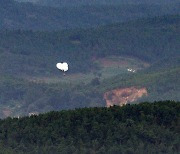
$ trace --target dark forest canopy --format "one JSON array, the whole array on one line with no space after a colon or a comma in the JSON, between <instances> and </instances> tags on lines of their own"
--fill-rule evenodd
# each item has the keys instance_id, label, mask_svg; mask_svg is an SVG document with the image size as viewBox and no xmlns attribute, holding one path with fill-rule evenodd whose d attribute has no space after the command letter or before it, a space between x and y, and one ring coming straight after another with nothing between
<instances>
[{"instance_id":1,"label":"dark forest canopy","mask_svg":"<svg viewBox=\"0 0 180 154\"><path fill-rule=\"evenodd\" d=\"M166 4L177 3L180 1L176 0L17 0L15 1L24 2L32 2L36 4L49 6L58 7L70 7L89 5L114 5L131 4L162 4L160 5Z\"/></svg>"},{"instance_id":2,"label":"dark forest canopy","mask_svg":"<svg viewBox=\"0 0 180 154\"><path fill-rule=\"evenodd\" d=\"M1 152L10 154L11 153L66 153L134 153L172 153L176 154L180 152L180 145L179 141L180 137L179 131L180 109L180 102L164 101L165 102L146 103L142 103L138 105L126 105L122 107L115 106L108 108L88 108L65 111L57 112L50 112L45 114L41 114L37 116L24 117L19 119L17 118L8 118L4 120L0 120L0 144Z\"/></svg>"},{"instance_id":3,"label":"dark forest canopy","mask_svg":"<svg viewBox=\"0 0 180 154\"><path fill-rule=\"evenodd\" d=\"M179 4L174 4L162 5L162 6L154 4L149 5L147 4L134 4L112 5L104 5L82 6L70 8L69 7L61 8L55 8L35 5L31 3L19 3L12 0L0 0L0 29L13 29L36 30L50 30L50 31L62 29L88 28L97 26L110 24L119 22L123 22L139 18L146 17L150 17L168 14L175 14L179 13Z\"/></svg>"}]
</instances>

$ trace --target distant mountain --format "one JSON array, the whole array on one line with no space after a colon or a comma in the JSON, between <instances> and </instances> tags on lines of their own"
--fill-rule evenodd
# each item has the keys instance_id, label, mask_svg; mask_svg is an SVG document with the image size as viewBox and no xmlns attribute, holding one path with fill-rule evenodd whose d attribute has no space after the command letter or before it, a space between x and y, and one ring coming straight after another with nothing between
<instances>
[{"instance_id":1,"label":"distant mountain","mask_svg":"<svg viewBox=\"0 0 180 154\"><path fill-rule=\"evenodd\" d=\"M23 2L32 2L36 4L41 5L57 7L75 7L89 5L115 5L132 4L161 4L161 5L173 3L177 3L180 1L176 0L18 0L16 1Z\"/></svg>"},{"instance_id":2,"label":"distant mountain","mask_svg":"<svg viewBox=\"0 0 180 154\"><path fill-rule=\"evenodd\" d=\"M19 3L12 0L0 0L0 29L13 29L36 30L57 30L61 29L84 28L88 28L97 26L110 24L119 22L123 22L139 18L146 17L150 17L162 15L167 14L179 14L179 5L172 4L160 6L162 5L132 4L116 5L112 5L82 6L70 8L59 8L61 9L55 8L35 5L30 3Z\"/></svg>"}]
</instances>

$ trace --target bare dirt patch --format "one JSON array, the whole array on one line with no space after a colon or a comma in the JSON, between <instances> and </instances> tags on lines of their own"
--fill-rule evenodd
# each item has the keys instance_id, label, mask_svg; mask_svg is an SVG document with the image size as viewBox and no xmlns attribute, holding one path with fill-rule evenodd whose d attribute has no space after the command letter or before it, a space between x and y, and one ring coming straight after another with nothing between
<instances>
[{"instance_id":1,"label":"bare dirt patch","mask_svg":"<svg viewBox=\"0 0 180 154\"><path fill-rule=\"evenodd\" d=\"M147 89L143 87L143 88L130 87L128 88L123 88L115 89L111 91L109 91L104 94L104 98L106 102L106 106L109 107L115 105L119 105L121 106L125 104L130 103L135 101L143 96L147 96L148 95L147 90Z\"/></svg>"},{"instance_id":2,"label":"bare dirt patch","mask_svg":"<svg viewBox=\"0 0 180 154\"><path fill-rule=\"evenodd\" d=\"M105 67L110 67L124 65L128 65L128 62L124 60L120 61L114 61L111 59L110 59L103 58L99 59L100 64Z\"/></svg>"},{"instance_id":3,"label":"bare dirt patch","mask_svg":"<svg viewBox=\"0 0 180 154\"><path fill-rule=\"evenodd\" d=\"M3 113L4 117L7 117L11 115L11 110L7 108L5 108L4 110L3 108Z\"/></svg>"}]
</instances>

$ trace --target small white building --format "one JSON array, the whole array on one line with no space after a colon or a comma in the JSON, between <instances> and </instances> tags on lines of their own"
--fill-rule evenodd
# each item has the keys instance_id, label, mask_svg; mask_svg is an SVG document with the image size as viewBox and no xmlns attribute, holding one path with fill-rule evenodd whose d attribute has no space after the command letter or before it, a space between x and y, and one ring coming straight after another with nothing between
<instances>
[{"instance_id":1,"label":"small white building","mask_svg":"<svg viewBox=\"0 0 180 154\"><path fill-rule=\"evenodd\" d=\"M135 73L136 71L136 70L129 68L128 67L127 71Z\"/></svg>"}]
</instances>

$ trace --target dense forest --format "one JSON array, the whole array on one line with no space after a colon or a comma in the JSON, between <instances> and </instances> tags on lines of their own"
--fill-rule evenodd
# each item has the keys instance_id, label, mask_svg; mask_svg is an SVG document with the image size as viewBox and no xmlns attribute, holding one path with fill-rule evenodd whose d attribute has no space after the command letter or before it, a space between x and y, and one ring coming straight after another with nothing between
<instances>
[{"instance_id":1,"label":"dense forest","mask_svg":"<svg viewBox=\"0 0 180 154\"><path fill-rule=\"evenodd\" d=\"M0 30L0 58L1 62L0 71L2 73L7 73L12 75L17 74L51 75L56 73L55 63L60 60L67 61L71 66L70 72L87 72L98 67L93 63L93 59L114 55L119 56L127 56L136 57L148 62L152 63L166 58L179 56L180 40L179 35L180 19L180 15L174 15L172 16L166 16L147 19L141 19L127 23L110 25L97 28L84 30L80 29L54 32L37 32L18 30L14 31L4 30Z\"/></svg>"},{"instance_id":2,"label":"dense forest","mask_svg":"<svg viewBox=\"0 0 180 154\"><path fill-rule=\"evenodd\" d=\"M162 5L150 4L152 5L144 4L137 4L101 5L81 6L70 8L69 7L57 8L43 6L39 6L34 4L28 3L22 3L16 2L12 0L0 0L0 29L13 29L36 30L47 30L51 31L55 30L64 29L87 28L110 24L119 22L123 22L139 18L146 17L150 17L163 15L170 14L175 14L179 13L179 3L175 3ZM78 4L73 2L69 2L72 4Z\"/></svg>"},{"instance_id":3,"label":"dense forest","mask_svg":"<svg viewBox=\"0 0 180 154\"><path fill-rule=\"evenodd\" d=\"M45 114L41 114L37 116L33 116L20 118L8 118L0 121L0 147L2 153L45 153L99 153L138 153L171 153L178 154L180 151L180 141L179 143L180 135L179 131L180 109L180 102L164 101L165 102L146 103L142 103L138 105L126 105L122 107L115 106L108 108L88 108L65 111L57 112L53 111Z\"/></svg>"}]
</instances>

